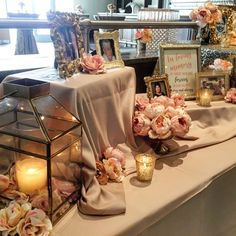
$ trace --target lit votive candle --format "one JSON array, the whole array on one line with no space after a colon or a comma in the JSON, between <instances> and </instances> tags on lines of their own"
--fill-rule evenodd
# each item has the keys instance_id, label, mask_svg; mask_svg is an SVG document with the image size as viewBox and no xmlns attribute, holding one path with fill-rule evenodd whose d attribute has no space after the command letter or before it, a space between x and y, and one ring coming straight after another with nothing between
<instances>
[{"instance_id":1,"label":"lit votive candle","mask_svg":"<svg viewBox=\"0 0 236 236\"><path fill-rule=\"evenodd\" d=\"M17 160L16 165L16 177L18 185L20 191L25 193L28 194L32 193L37 190L39 190L46 186L47 180L47 172L46 161L40 159L34 158L25 158L27 159Z\"/></svg>"},{"instance_id":2,"label":"lit votive candle","mask_svg":"<svg viewBox=\"0 0 236 236\"><path fill-rule=\"evenodd\" d=\"M143 181L150 181L152 180L153 172L155 166L155 162L156 158L150 154L137 154L135 158L136 162L137 178L138 180Z\"/></svg>"},{"instance_id":3,"label":"lit votive candle","mask_svg":"<svg viewBox=\"0 0 236 236\"><path fill-rule=\"evenodd\" d=\"M207 89L204 89L200 91L199 105L200 104L202 106L210 106L212 94L211 90Z\"/></svg>"}]
</instances>

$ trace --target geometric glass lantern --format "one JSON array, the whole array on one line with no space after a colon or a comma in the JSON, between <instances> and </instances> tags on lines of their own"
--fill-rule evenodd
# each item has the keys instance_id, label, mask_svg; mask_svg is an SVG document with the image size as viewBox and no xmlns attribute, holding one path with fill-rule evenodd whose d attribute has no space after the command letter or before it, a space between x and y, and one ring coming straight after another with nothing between
<instances>
[{"instance_id":1,"label":"geometric glass lantern","mask_svg":"<svg viewBox=\"0 0 236 236\"><path fill-rule=\"evenodd\" d=\"M64 214L78 199L80 195L81 178L80 173L81 163L82 123L62 106L53 96L49 94L50 84L46 82L29 79L20 79L3 83L4 96L0 102L0 174L4 175L10 179L10 183L6 189L1 189L0 194L2 203L6 203L10 200L27 198L31 202L32 206L44 210L54 224L61 218Z\"/></svg>"}]
</instances>

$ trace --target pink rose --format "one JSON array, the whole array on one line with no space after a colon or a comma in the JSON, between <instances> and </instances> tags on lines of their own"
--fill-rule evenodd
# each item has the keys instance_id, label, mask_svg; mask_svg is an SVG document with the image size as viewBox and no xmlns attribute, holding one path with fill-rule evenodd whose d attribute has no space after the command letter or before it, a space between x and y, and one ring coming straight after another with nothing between
<instances>
[{"instance_id":1,"label":"pink rose","mask_svg":"<svg viewBox=\"0 0 236 236\"><path fill-rule=\"evenodd\" d=\"M107 149L103 152L103 156L104 155L106 159L113 158L117 159L120 163L122 168L126 167L125 166L126 160L125 154L118 149L116 149L110 146L111 147L105 148Z\"/></svg>"},{"instance_id":2,"label":"pink rose","mask_svg":"<svg viewBox=\"0 0 236 236\"><path fill-rule=\"evenodd\" d=\"M56 178L54 178L53 176L52 181L53 190L58 190L61 195L67 197L72 194L72 193L76 191L76 185L74 183L64 180L60 180Z\"/></svg>"},{"instance_id":3,"label":"pink rose","mask_svg":"<svg viewBox=\"0 0 236 236\"><path fill-rule=\"evenodd\" d=\"M154 139L166 139L170 137L171 135L171 129L170 131L171 125L171 120L163 115L159 115L159 116L153 119L151 123L152 130L150 130L148 134L149 138Z\"/></svg>"},{"instance_id":4,"label":"pink rose","mask_svg":"<svg viewBox=\"0 0 236 236\"><path fill-rule=\"evenodd\" d=\"M227 93L225 97L225 101L228 102L236 103L236 88L232 88L228 91L227 92Z\"/></svg>"},{"instance_id":5,"label":"pink rose","mask_svg":"<svg viewBox=\"0 0 236 236\"><path fill-rule=\"evenodd\" d=\"M26 212L30 210L31 208L31 204L27 202L28 203L25 203L21 204L15 201L11 201L8 207L4 208L0 210L0 232L2 232L1 236L2 235L16 235L16 229L17 225L24 216L25 216Z\"/></svg>"},{"instance_id":6,"label":"pink rose","mask_svg":"<svg viewBox=\"0 0 236 236\"><path fill-rule=\"evenodd\" d=\"M133 119L133 130L135 134L136 135L145 136L149 135L148 134L149 129L150 131L151 121L147 116L140 112L135 112L135 115Z\"/></svg>"},{"instance_id":7,"label":"pink rose","mask_svg":"<svg viewBox=\"0 0 236 236\"><path fill-rule=\"evenodd\" d=\"M99 55L95 55L93 56L89 54L84 53L82 58L81 61L81 65L84 71L91 74L97 74L105 72L104 62L105 62L103 58Z\"/></svg>"},{"instance_id":8,"label":"pink rose","mask_svg":"<svg viewBox=\"0 0 236 236\"><path fill-rule=\"evenodd\" d=\"M177 107L183 107L185 104L185 99L184 95L177 94L173 94L171 97L173 100L176 108Z\"/></svg>"},{"instance_id":9,"label":"pink rose","mask_svg":"<svg viewBox=\"0 0 236 236\"><path fill-rule=\"evenodd\" d=\"M52 230L52 224L51 222L43 210L39 209L35 209L28 211L28 212L23 220L21 220L17 226L17 232L22 236L27 236L31 235L38 236L48 236Z\"/></svg>"},{"instance_id":10,"label":"pink rose","mask_svg":"<svg viewBox=\"0 0 236 236\"><path fill-rule=\"evenodd\" d=\"M106 171L107 174L111 180L118 182L122 182L122 181L124 177L122 170L121 164L120 163L117 159L113 158L109 158L108 160L104 159L103 158L104 167Z\"/></svg>"},{"instance_id":11,"label":"pink rose","mask_svg":"<svg viewBox=\"0 0 236 236\"><path fill-rule=\"evenodd\" d=\"M152 119L161 114L163 114L163 113L165 109L164 105L158 104L159 103L155 103L147 105L143 113L149 118Z\"/></svg>"},{"instance_id":12,"label":"pink rose","mask_svg":"<svg viewBox=\"0 0 236 236\"><path fill-rule=\"evenodd\" d=\"M1 193L1 195L9 199L14 200L15 200L20 203L23 203L29 200L27 199L29 198L25 193L12 189L6 189L5 191Z\"/></svg>"},{"instance_id":13,"label":"pink rose","mask_svg":"<svg viewBox=\"0 0 236 236\"><path fill-rule=\"evenodd\" d=\"M7 189L9 187L10 181L8 176L2 175L0 173L0 193Z\"/></svg>"},{"instance_id":14,"label":"pink rose","mask_svg":"<svg viewBox=\"0 0 236 236\"><path fill-rule=\"evenodd\" d=\"M141 96L143 97L141 97L137 96L135 100L135 107L140 111L146 110L145 109L146 107L149 103L149 99L146 97Z\"/></svg>"},{"instance_id":15,"label":"pink rose","mask_svg":"<svg viewBox=\"0 0 236 236\"><path fill-rule=\"evenodd\" d=\"M171 118L171 129L174 136L178 136L182 137L186 134L188 133L191 123L191 119L189 115L187 114L183 115L178 115Z\"/></svg>"}]
</instances>

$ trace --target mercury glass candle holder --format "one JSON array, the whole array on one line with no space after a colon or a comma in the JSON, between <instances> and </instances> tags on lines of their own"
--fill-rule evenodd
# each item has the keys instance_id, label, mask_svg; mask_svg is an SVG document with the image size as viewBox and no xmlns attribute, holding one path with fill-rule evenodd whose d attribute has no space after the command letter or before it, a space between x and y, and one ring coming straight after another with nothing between
<instances>
[{"instance_id":1,"label":"mercury glass candle holder","mask_svg":"<svg viewBox=\"0 0 236 236\"><path fill-rule=\"evenodd\" d=\"M207 107L211 105L212 95L212 91L209 89L201 89L199 92L199 105L202 106Z\"/></svg>"},{"instance_id":2,"label":"mercury glass candle holder","mask_svg":"<svg viewBox=\"0 0 236 236\"><path fill-rule=\"evenodd\" d=\"M156 158L152 155L151 154L147 154L143 153L145 154L140 154L136 155L135 159L136 161L137 179L140 181L150 181L152 180L153 172L155 166L155 162Z\"/></svg>"}]
</instances>

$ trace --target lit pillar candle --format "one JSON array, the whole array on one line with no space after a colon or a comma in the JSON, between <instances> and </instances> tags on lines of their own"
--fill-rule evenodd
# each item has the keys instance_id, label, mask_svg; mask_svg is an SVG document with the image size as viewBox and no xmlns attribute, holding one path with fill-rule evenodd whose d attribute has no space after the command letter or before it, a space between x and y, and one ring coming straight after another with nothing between
<instances>
[{"instance_id":1,"label":"lit pillar candle","mask_svg":"<svg viewBox=\"0 0 236 236\"><path fill-rule=\"evenodd\" d=\"M136 162L137 178L138 180L143 181L151 181L152 179L153 172L155 165L155 157L149 154L138 154L135 158Z\"/></svg>"},{"instance_id":2,"label":"lit pillar candle","mask_svg":"<svg viewBox=\"0 0 236 236\"><path fill-rule=\"evenodd\" d=\"M20 191L25 193L28 194L32 193L37 190L39 190L46 186L47 180L47 172L46 161L40 159L34 158L28 158L26 159L18 160L16 163L16 177L18 185Z\"/></svg>"},{"instance_id":3,"label":"lit pillar candle","mask_svg":"<svg viewBox=\"0 0 236 236\"><path fill-rule=\"evenodd\" d=\"M199 102L201 106L210 106L212 94L211 90L207 89L203 89L200 93L200 97Z\"/></svg>"}]
</instances>

